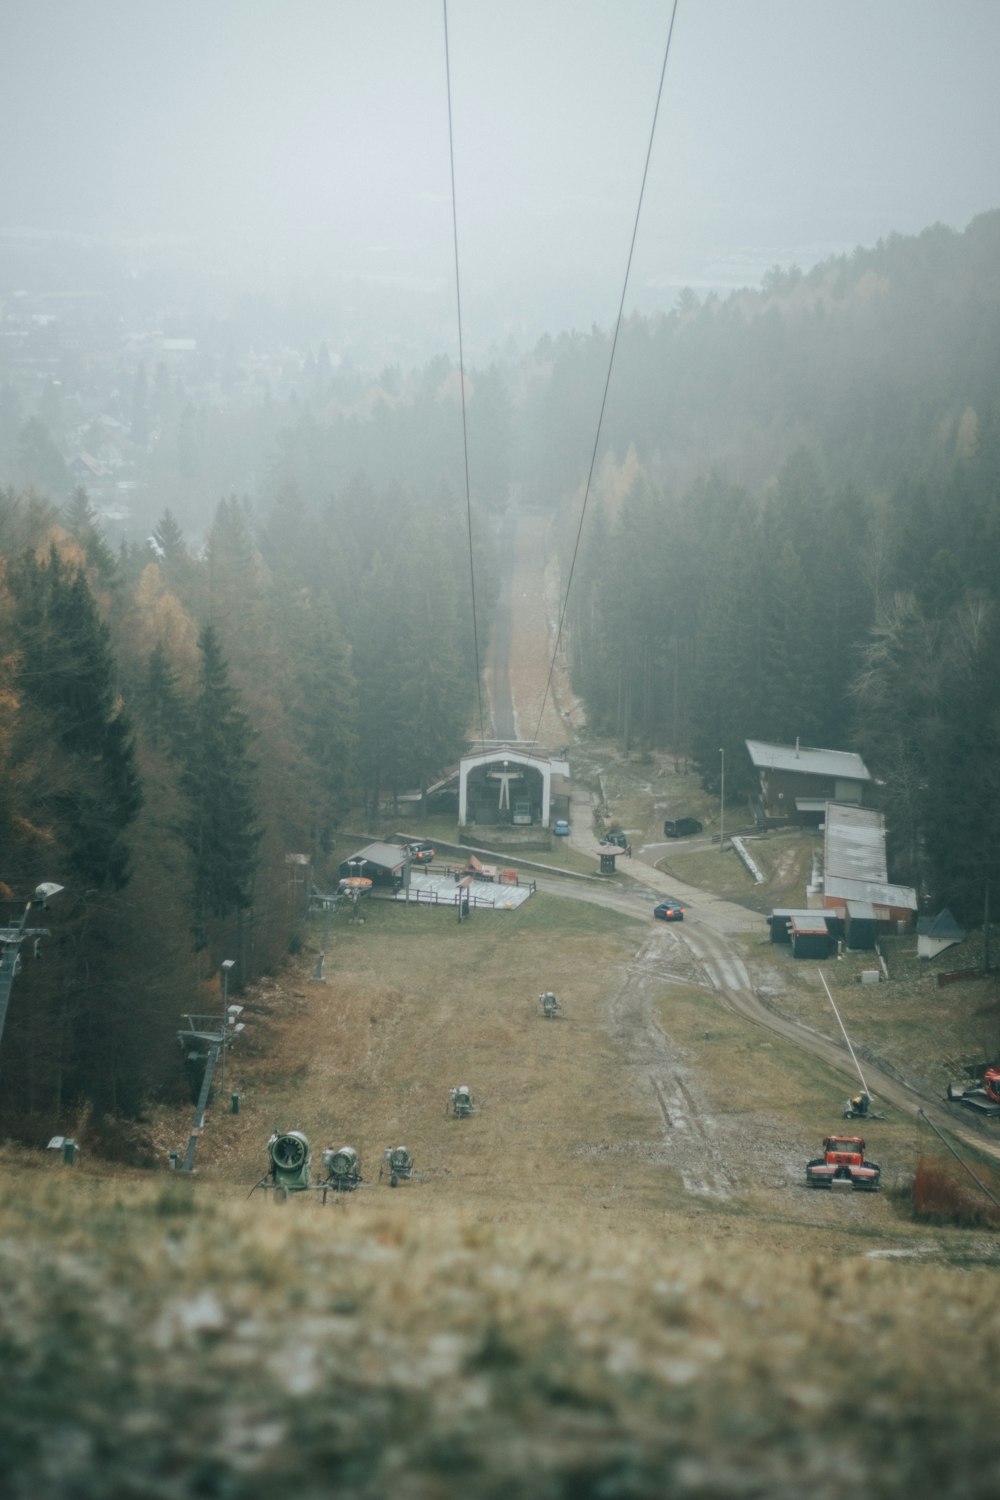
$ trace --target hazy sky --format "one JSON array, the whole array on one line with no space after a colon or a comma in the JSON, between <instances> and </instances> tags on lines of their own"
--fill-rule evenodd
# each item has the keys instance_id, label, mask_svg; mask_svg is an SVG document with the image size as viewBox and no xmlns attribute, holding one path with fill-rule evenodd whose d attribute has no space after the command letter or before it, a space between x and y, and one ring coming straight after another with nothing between
<instances>
[{"instance_id":1,"label":"hazy sky","mask_svg":"<svg viewBox=\"0 0 1000 1500\"><path fill-rule=\"evenodd\" d=\"M0 230L23 226L122 237L179 240L212 263L277 288L289 274L343 273L424 290L453 276L443 0L0 0ZM1000 202L1000 111L996 103L1000 0L680 0L632 275L630 306L671 305L677 288L756 284L771 263L810 265L829 253L941 221L956 228ZM671 0L449 0L448 13L461 268L473 315L511 324L530 309L552 326L610 324L617 310L671 12Z\"/></svg>"}]
</instances>

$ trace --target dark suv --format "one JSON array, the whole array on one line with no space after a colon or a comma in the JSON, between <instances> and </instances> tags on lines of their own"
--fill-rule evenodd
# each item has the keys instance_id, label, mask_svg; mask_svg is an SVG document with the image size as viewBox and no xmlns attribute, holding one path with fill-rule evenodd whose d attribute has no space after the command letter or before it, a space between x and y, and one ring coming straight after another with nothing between
<instances>
[{"instance_id":1,"label":"dark suv","mask_svg":"<svg viewBox=\"0 0 1000 1500\"><path fill-rule=\"evenodd\" d=\"M664 821L664 835L668 838L678 838L703 832L703 825L698 819L688 817Z\"/></svg>"},{"instance_id":2,"label":"dark suv","mask_svg":"<svg viewBox=\"0 0 1000 1500\"><path fill-rule=\"evenodd\" d=\"M628 842L626 835L620 830L610 830L604 834L600 841L601 845L613 845L623 849L627 848Z\"/></svg>"}]
</instances>

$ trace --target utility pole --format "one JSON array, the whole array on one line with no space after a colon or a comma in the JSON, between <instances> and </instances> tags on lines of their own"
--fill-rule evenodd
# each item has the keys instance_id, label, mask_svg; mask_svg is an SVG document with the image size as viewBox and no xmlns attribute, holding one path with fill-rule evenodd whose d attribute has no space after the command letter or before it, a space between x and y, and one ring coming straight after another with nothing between
<instances>
[{"instance_id":1,"label":"utility pole","mask_svg":"<svg viewBox=\"0 0 1000 1500\"><path fill-rule=\"evenodd\" d=\"M314 890L311 898L310 907L311 913L322 909L324 916L323 931L320 950L315 970L311 977L311 982L325 982L324 969L325 959L329 936L331 918L336 909L336 896L322 894Z\"/></svg>"},{"instance_id":2,"label":"utility pole","mask_svg":"<svg viewBox=\"0 0 1000 1500\"><path fill-rule=\"evenodd\" d=\"M32 897L26 904L18 926L0 927L0 1040L2 1038L13 981L20 971L20 946L27 937L37 940L51 935L48 928L27 927L28 916L35 905L43 910L47 908L49 898L61 892L64 888L52 882L45 882L37 886Z\"/></svg>"},{"instance_id":3,"label":"utility pole","mask_svg":"<svg viewBox=\"0 0 1000 1500\"><path fill-rule=\"evenodd\" d=\"M229 1006L227 1002L228 973L235 964L235 960L226 960L222 966L225 1010L222 1017L190 1015L186 1017L188 1024L178 1035L182 1046L195 1042L208 1044L207 1055L189 1051L188 1056L192 1061L204 1056L206 1064L184 1160L180 1168L182 1172L193 1173L198 1140L202 1131L214 1073L221 1054L223 1059L222 1080L224 1085L226 1048L231 1037L244 1030L244 1024L237 1019L244 1007L237 1005Z\"/></svg>"},{"instance_id":4,"label":"utility pole","mask_svg":"<svg viewBox=\"0 0 1000 1500\"><path fill-rule=\"evenodd\" d=\"M721 767L720 814L720 853L724 845L724 819L725 797L725 753L724 748L720 747Z\"/></svg>"}]
</instances>

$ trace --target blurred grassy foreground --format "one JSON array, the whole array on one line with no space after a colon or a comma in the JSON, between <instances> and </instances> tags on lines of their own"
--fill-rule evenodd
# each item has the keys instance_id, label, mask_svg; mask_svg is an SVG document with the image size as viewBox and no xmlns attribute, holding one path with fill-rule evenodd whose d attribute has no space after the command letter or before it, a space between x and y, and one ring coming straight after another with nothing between
<instances>
[{"instance_id":1,"label":"blurred grassy foreground","mask_svg":"<svg viewBox=\"0 0 1000 1500\"><path fill-rule=\"evenodd\" d=\"M0 1493L14 1500L113 1500L207 1496L236 1500L329 1497L584 1497L738 1496L803 1497L993 1496L996 1492L995 1381L1000 1342L995 1269L922 1265L916 1260L762 1253L743 1244L672 1248L669 1238L596 1227L586 1242L550 1221L536 1231L450 1211L428 1220L410 1214L413 1184L376 1203L360 1194L321 1207L315 1194L294 1197L285 1206L199 1181L32 1173L8 1153L0 1163L0 1359L7 1378L0 1413Z\"/></svg>"}]
</instances>

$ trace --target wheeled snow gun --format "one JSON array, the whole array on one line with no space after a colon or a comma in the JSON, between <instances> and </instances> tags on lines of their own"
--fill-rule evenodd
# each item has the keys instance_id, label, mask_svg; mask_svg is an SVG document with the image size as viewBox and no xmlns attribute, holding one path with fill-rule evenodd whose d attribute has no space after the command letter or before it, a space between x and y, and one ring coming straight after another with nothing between
<instances>
[{"instance_id":1,"label":"wheeled snow gun","mask_svg":"<svg viewBox=\"0 0 1000 1500\"><path fill-rule=\"evenodd\" d=\"M413 1171L413 1160L410 1151L404 1146L385 1148L382 1164L380 1165L379 1180L381 1181L384 1174L388 1174L390 1187L397 1187L400 1181L407 1181L411 1179Z\"/></svg>"},{"instance_id":2,"label":"wheeled snow gun","mask_svg":"<svg viewBox=\"0 0 1000 1500\"><path fill-rule=\"evenodd\" d=\"M554 992L545 992L538 996L541 1007L543 1016L547 1018L554 1018L557 1014L560 1008Z\"/></svg>"},{"instance_id":3,"label":"wheeled snow gun","mask_svg":"<svg viewBox=\"0 0 1000 1500\"><path fill-rule=\"evenodd\" d=\"M268 1157L270 1165L267 1175L251 1190L251 1194L259 1188L274 1191L276 1201L283 1201L290 1192L307 1191L311 1185L311 1169L312 1159L308 1138L300 1131L281 1132L276 1127L267 1144Z\"/></svg>"},{"instance_id":4,"label":"wheeled snow gun","mask_svg":"<svg viewBox=\"0 0 1000 1500\"><path fill-rule=\"evenodd\" d=\"M806 1183L808 1187L877 1191L880 1183L880 1167L865 1158L865 1140L859 1137L829 1136L823 1142L823 1155L808 1162L806 1168Z\"/></svg>"},{"instance_id":5,"label":"wheeled snow gun","mask_svg":"<svg viewBox=\"0 0 1000 1500\"><path fill-rule=\"evenodd\" d=\"M462 1084L450 1090L449 1105L451 1112L456 1118L464 1118L472 1115L475 1107L471 1093L467 1085Z\"/></svg>"},{"instance_id":6,"label":"wheeled snow gun","mask_svg":"<svg viewBox=\"0 0 1000 1500\"><path fill-rule=\"evenodd\" d=\"M353 1191L361 1181L361 1163L356 1151L351 1146L344 1146L335 1150L331 1147L324 1148L322 1155L322 1161L326 1176L322 1187L338 1192Z\"/></svg>"}]
</instances>

